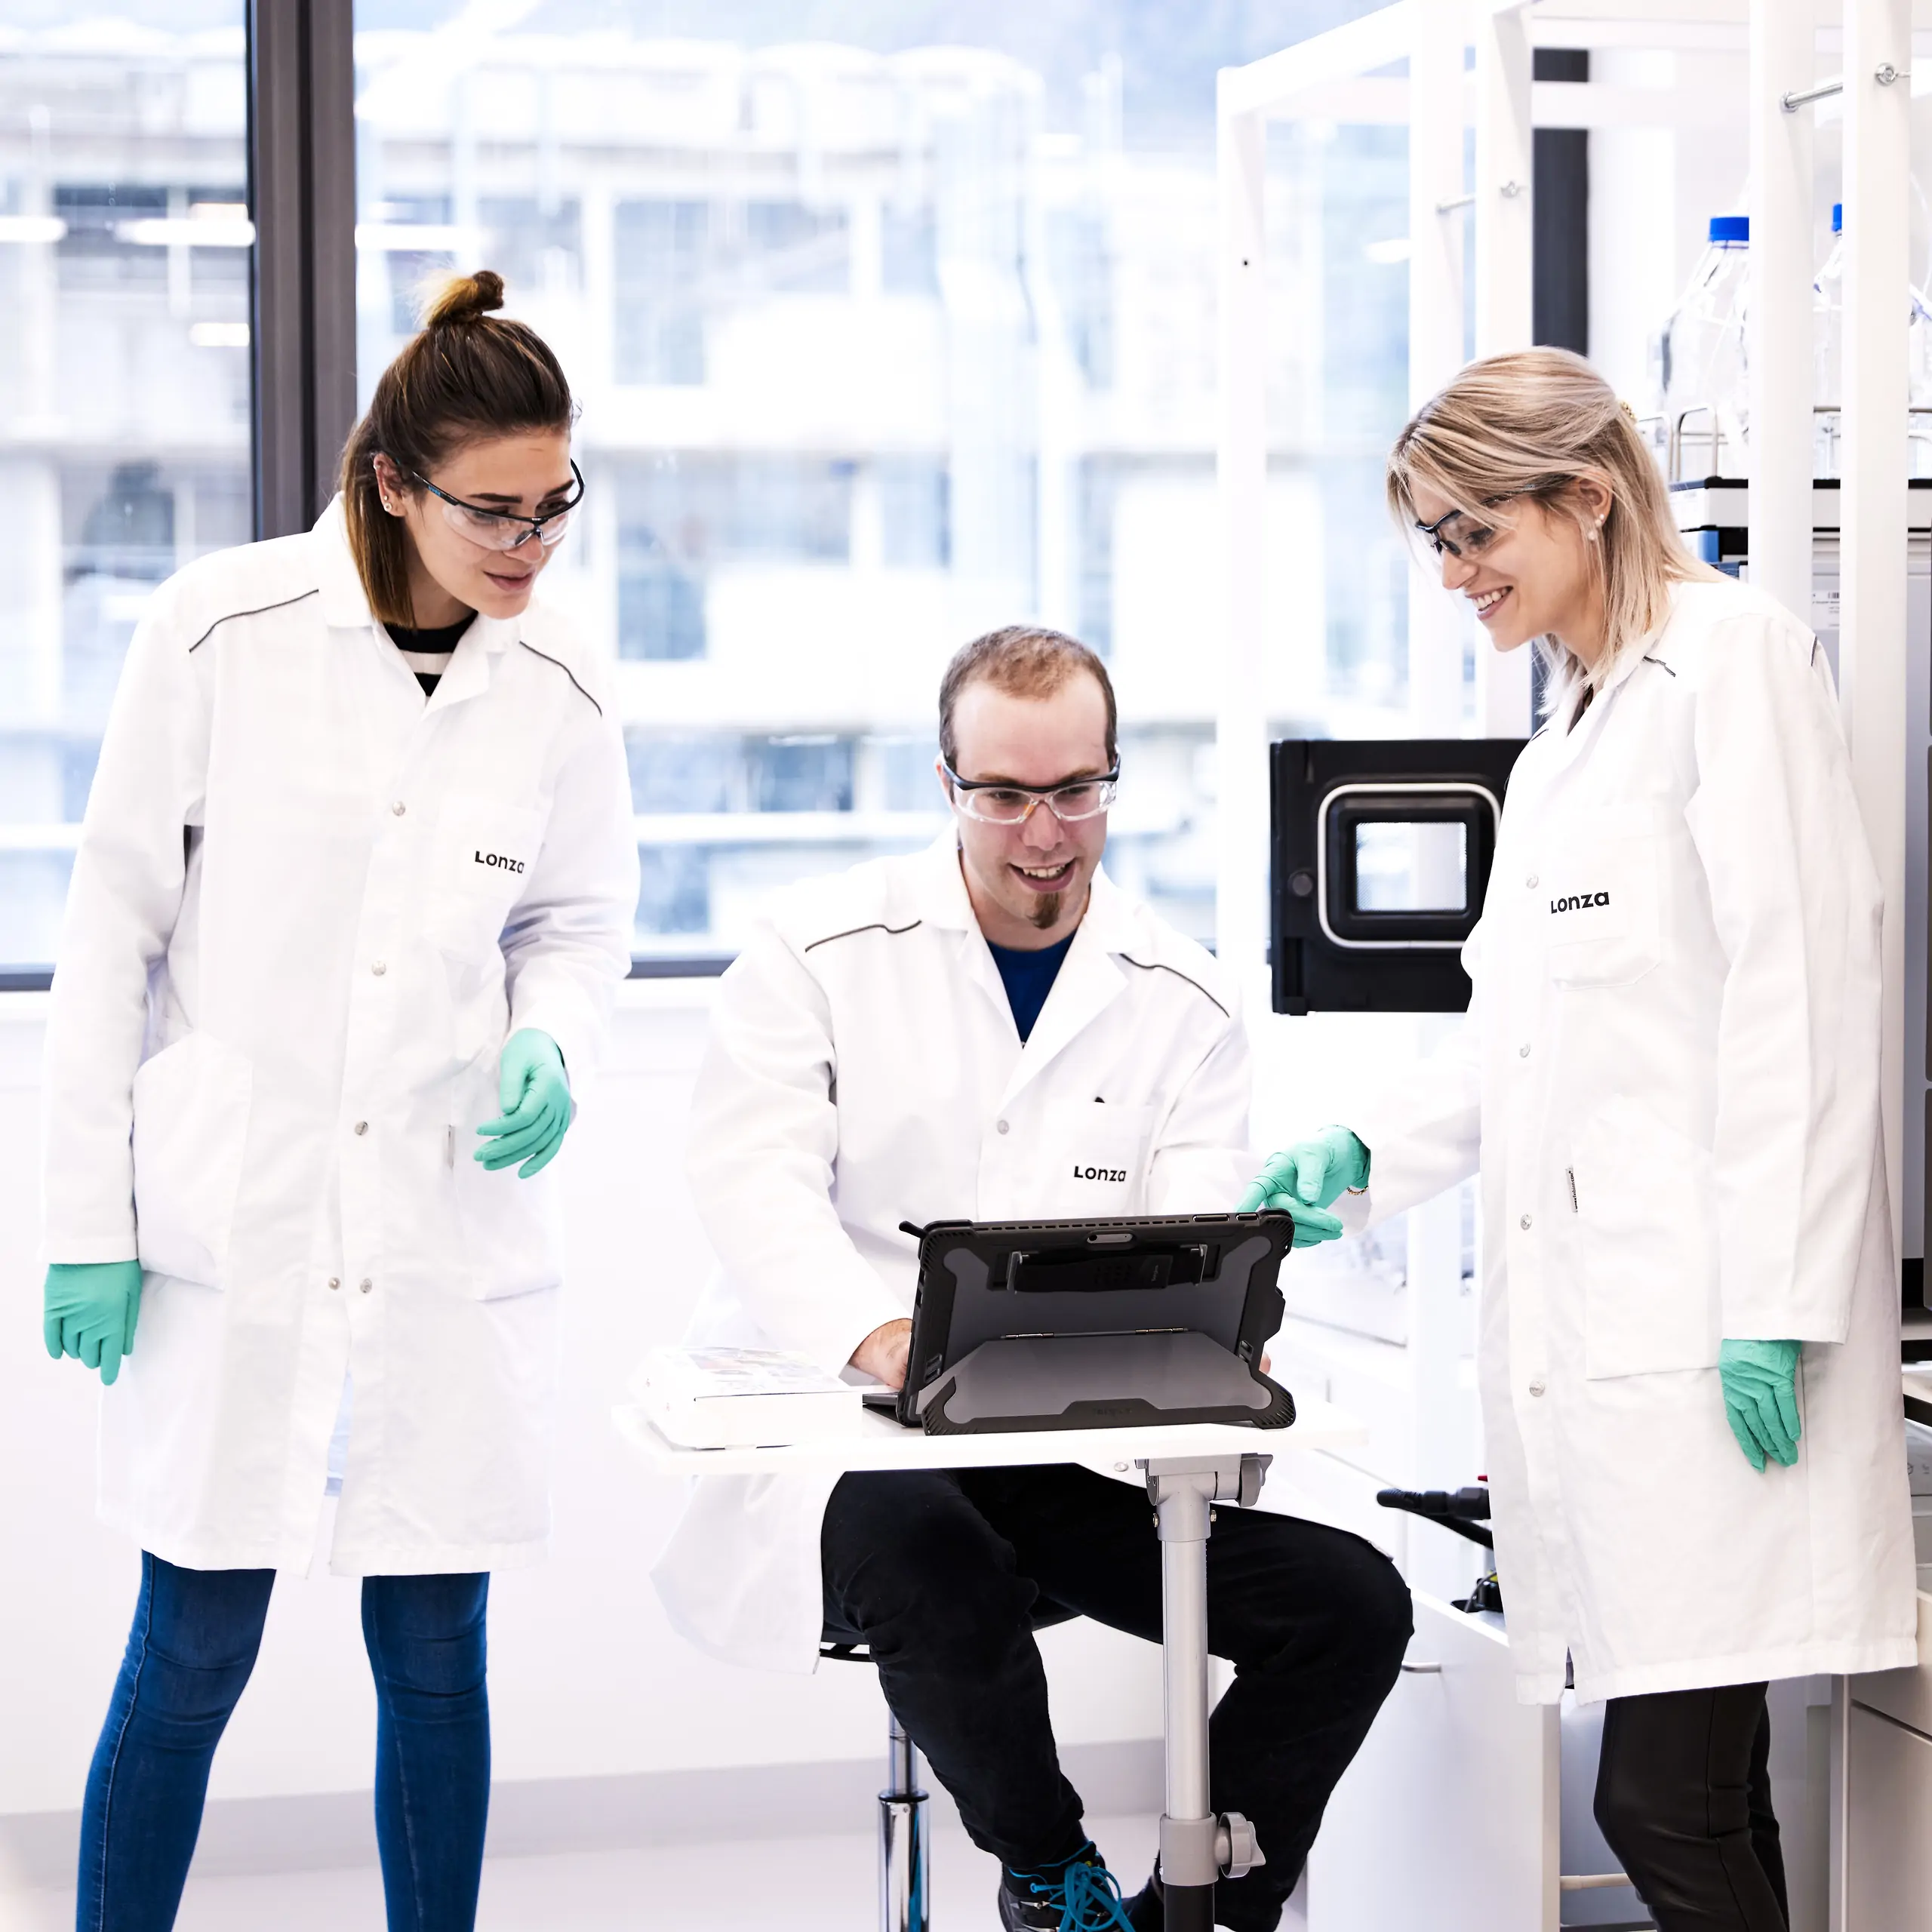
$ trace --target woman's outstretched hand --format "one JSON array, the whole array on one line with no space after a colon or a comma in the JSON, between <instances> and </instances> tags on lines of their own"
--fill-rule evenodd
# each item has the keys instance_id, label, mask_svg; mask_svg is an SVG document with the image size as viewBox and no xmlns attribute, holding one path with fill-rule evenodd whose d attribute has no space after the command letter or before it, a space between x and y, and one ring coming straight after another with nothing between
<instances>
[{"instance_id":1,"label":"woman's outstretched hand","mask_svg":"<svg viewBox=\"0 0 1932 1932\"><path fill-rule=\"evenodd\" d=\"M1343 1192L1361 1192L1367 1185L1370 1164L1369 1152L1350 1129L1332 1127L1271 1157L1241 1198L1236 1211L1275 1211L1288 1212L1295 1220L1294 1247L1300 1247L1338 1238L1344 1232L1340 1218L1325 1211Z\"/></svg>"}]
</instances>

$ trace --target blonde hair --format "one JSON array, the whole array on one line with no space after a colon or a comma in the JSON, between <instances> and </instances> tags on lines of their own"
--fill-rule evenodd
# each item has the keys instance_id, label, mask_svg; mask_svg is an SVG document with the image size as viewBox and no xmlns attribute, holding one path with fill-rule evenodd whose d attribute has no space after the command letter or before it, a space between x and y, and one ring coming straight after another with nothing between
<instances>
[{"instance_id":1,"label":"blonde hair","mask_svg":"<svg viewBox=\"0 0 1932 1932\"><path fill-rule=\"evenodd\" d=\"M1623 651L1651 635L1668 616L1672 585L1720 574L1690 555L1677 531L1663 479L1638 431L1634 415L1586 360L1562 349L1539 348L1494 355L1471 363L1416 414L1397 438L1387 461L1385 489L1391 512L1411 530L1418 521L1414 493L1423 484L1475 521L1508 529L1512 521L1498 513L1498 499L1527 497L1552 507L1573 503L1575 484L1592 479L1608 491L1611 504L1591 552L1601 593L1604 648L1589 666L1551 635L1537 641L1555 697L1577 682L1601 687Z\"/></svg>"},{"instance_id":2,"label":"blonde hair","mask_svg":"<svg viewBox=\"0 0 1932 1932\"><path fill-rule=\"evenodd\" d=\"M400 472L404 494L420 494L414 475L429 472L460 445L476 440L531 430L569 429L576 409L567 379L552 351L525 324L495 316L505 297L501 276L488 269L450 278L430 296L421 328L377 381L368 411L347 439L340 480L349 542L373 615L384 625L414 626L409 583L408 543L402 524L384 510L374 459L386 455Z\"/></svg>"}]
</instances>

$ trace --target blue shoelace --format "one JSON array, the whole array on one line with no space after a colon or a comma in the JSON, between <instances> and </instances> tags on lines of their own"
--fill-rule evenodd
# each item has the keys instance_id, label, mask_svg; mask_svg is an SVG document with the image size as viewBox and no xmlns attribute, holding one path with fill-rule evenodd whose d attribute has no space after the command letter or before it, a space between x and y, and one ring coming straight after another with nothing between
<instances>
[{"instance_id":1,"label":"blue shoelace","mask_svg":"<svg viewBox=\"0 0 1932 1932\"><path fill-rule=\"evenodd\" d=\"M1026 1881L1032 1895L1056 1905L1060 1911L1063 1932L1134 1932L1124 1912L1118 1880L1097 1858L1097 1848L1089 1844L1058 1875L1051 1878L1027 1873L1014 1874Z\"/></svg>"}]
</instances>

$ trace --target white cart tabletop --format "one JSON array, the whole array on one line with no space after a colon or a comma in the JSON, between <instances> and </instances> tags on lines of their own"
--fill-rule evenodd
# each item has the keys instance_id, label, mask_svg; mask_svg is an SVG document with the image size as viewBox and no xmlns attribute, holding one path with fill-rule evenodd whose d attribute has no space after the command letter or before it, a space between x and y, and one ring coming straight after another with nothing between
<instances>
[{"instance_id":1,"label":"white cart tabletop","mask_svg":"<svg viewBox=\"0 0 1932 1932\"><path fill-rule=\"evenodd\" d=\"M1322 1400L1297 1398L1297 1420L1285 1429L1263 1429L1229 1424L1135 1425L1112 1428L997 1432L935 1436L906 1429L889 1418L867 1413L858 1434L792 1444L720 1449L689 1449L669 1442L636 1405L620 1406L613 1412L617 1427L631 1447L657 1471L680 1475L822 1474L826 1472L1072 1463L1103 1473L1125 1474L1137 1460L1325 1449L1360 1445L1367 1440L1367 1428L1356 1419Z\"/></svg>"}]
</instances>

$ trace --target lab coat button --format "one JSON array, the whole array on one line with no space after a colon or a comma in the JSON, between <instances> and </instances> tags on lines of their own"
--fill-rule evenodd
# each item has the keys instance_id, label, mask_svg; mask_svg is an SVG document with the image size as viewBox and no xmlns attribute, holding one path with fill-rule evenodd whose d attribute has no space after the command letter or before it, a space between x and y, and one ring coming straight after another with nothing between
<instances>
[{"instance_id":1,"label":"lab coat button","mask_svg":"<svg viewBox=\"0 0 1932 1932\"><path fill-rule=\"evenodd\" d=\"M1006 1119L1001 1118L996 1122L997 1132L1003 1135L1010 1132L1009 1123Z\"/></svg>"},{"instance_id":2,"label":"lab coat button","mask_svg":"<svg viewBox=\"0 0 1932 1932\"><path fill-rule=\"evenodd\" d=\"M392 803L391 808L393 815L399 817L405 814L407 809L405 802L399 799Z\"/></svg>"},{"instance_id":3,"label":"lab coat button","mask_svg":"<svg viewBox=\"0 0 1932 1932\"><path fill-rule=\"evenodd\" d=\"M386 963L380 959L373 962L371 971L374 975L380 977L386 973Z\"/></svg>"},{"instance_id":4,"label":"lab coat button","mask_svg":"<svg viewBox=\"0 0 1932 1932\"><path fill-rule=\"evenodd\" d=\"M363 1278L358 1283L358 1291L366 1295L372 1291L373 1281L368 1278Z\"/></svg>"},{"instance_id":5,"label":"lab coat button","mask_svg":"<svg viewBox=\"0 0 1932 1932\"><path fill-rule=\"evenodd\" d=\"M366 1121L359 1121L354 1124L353 1131L358 1137L367 1134L368 1124Z\"/></svg>"},{"instance_id":6,"label":"lab coat button","mask_svg":"<svg viewBox=\"0 0 1932 1932\"><path fill-rule=\"evenodd\" d=\"M340 1277L330 1277L327 1284L328 1289L332 1291L339 1290L340 1285Z\"/></svg>"},{"instance_id":7,"label":"lab coat button","mask_svg":"<svg viewBox=\"0 0 1932 1932\"><path fill-rule=\"evenodd\" d=\"M1519 1226L1523 1231L1528 1231L1531 1226L1532 1217L1526 1213L1520 1218Z\"/></svg>"},{"instance_id":8,"label":"lab coat button","mask_svg":"<svg viewBox=\"0 0 1932 1932\"><path fill-rule=\"evenodd\" d=\"M1546 1383L1543 1380L1538 1379L1531 1381L1528 1385L1528 1392L1533 1397L1541 1397L1546 1392Z\"/></svg>"},{"instance_id":9,"label":"lab coat button","mask_svg":"<svg viewBox=\"0 0 1932 1932\"><path fill-rule=\"evenodd\" d=\"M1538 875L1533 873L1526 877L1526 888L1531 889L1536 888L1539 882Z\"/></svg>"},{"instance_id":10,"label":"lab coat button","mask_svg":"<svg viewBox=\"0 0 1932 1932\"><path fill-rule=\"evenodd\" d=\"M1531 1047L1529 1044L1526 1043L1519 1047L1519 1057L1527 1058L1531 1054Z\"/></svg>"}]
</instances>

